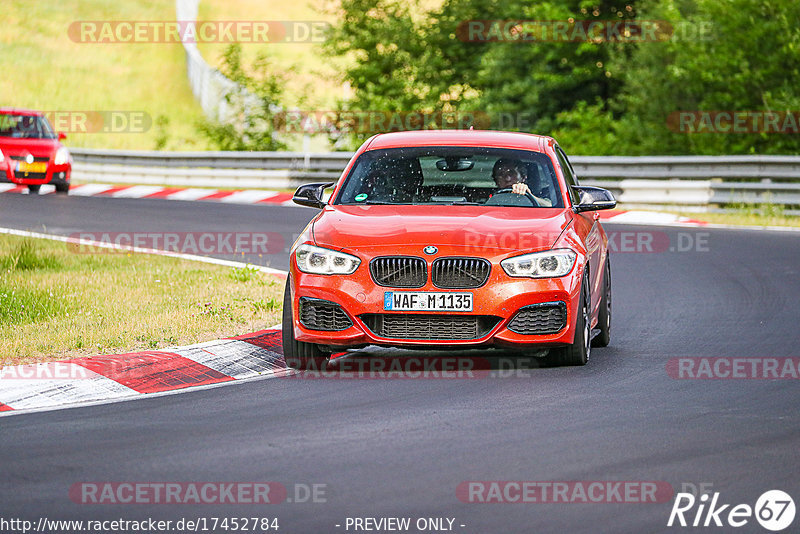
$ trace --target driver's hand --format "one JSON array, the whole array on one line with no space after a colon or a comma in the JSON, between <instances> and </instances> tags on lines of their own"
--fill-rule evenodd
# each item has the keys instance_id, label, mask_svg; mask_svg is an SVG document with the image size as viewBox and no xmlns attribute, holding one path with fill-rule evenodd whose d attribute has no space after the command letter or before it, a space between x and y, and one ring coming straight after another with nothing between
<instances>
[{"instance_id":1,"label":"driver's hand","mask_svg":"<svg viewBox=\"0 0 800 534\"><path fill-rule=\"evenodd\" d=\"M516 183L512 185L512 192L519 195L532 194L527 184L523 183Z\"/></svg>"}]
</instances>

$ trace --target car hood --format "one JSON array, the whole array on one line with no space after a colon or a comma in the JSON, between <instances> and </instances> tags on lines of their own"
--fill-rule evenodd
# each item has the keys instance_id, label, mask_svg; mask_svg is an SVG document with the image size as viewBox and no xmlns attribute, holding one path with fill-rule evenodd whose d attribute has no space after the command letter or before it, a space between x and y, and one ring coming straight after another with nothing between
<instances>
[{"instance_id":1,"label":"car hood","mask_svg":"<svg viewBox=\"0 0 800 534\"><path fill-rule=\"evenodd\" d=\"M53 152L61 145L59 141L54 139L32 139L5 137L0 137L0 147L6 155L13 156L31 154L36 157L50 157Z\"/></svg>"},{"instance_id":2,"label":"car hood","mask_svg":"<svg viewBox=\"0 0 800 534\"><path fill-rule=\"evenodd\" d=\"M420 205L386 206L382 205L360 206L336 206L326 206L313 224L313 236L317 245L339 250L346 249L351 250L415 245L471 249L472 253L487 252L510 252L522 250L550 249L570 221L571 211L563 208L532 208L489 206L442 206Z\"/></svg>"}]
</instances>

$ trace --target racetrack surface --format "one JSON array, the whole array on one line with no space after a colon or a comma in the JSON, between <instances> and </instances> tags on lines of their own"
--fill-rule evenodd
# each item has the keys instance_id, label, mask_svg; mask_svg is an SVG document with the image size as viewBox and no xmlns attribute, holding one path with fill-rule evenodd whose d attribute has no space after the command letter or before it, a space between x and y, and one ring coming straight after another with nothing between
<instances>
[{"instance_id":1,"label":"racetrack surface","mask_svg":"<svg viewBox=\"0 0 800 534\"><path fill-rule=\"evenodd\" d=\"M263 232L280 234L284 247L260 258L257 254L235 255L219 253L209 255L226 259L257 264L284 270L288 268L288 248L317 211L307 208L294 208L275 205L233 205L224 203L181 201L157 199L135 199L49 195L0 195L0 227L70 236L80 232L94 233L99 241L103 233L114 233L134 234L173 232Z\"/></svg>"},{"instance_id":2,"label":"racetrack surface","mask_svg":"<svg viewBox=\"0 0 800 534\"><path fill-rule=\"evenodd\" d=\"M752 505L765 490L781 489L800 499L800 411L800 380L675 380L666 373L669 358L701 356L746 357L800 357L800 241L795 233L609 225L610 232L655 232L674 243L690 239L707 243L690 251L632 252L613 254L614 316L611 347L593 350L590 365L580 368L520 368L515 378L457 379L334 380L273 379L136 401L0 418L0 446L4 460L0 475L3 517L108 519L277 516L283 533L343 532L346 517L452 517L457 532L666 532L672 501L656 504L476 504L459 502L455 489L463 480L567 481L571 480L668 481L679 492L682 483L711 483L724 503ZM314 211L300 208L212 205L187 202L9 195L0 200L0 226L68 234L77 231L201 231L274 231L298 233ZM274 505L89 505L72 503L67 492L71 485L85 481L141 482L276 481L291 489L294 484L327 484L326 503L285 503ZM276 255L257 262L284 269L287 260ZM765 532L753 519L737 532Z\"/></svg>"}]
</instances>

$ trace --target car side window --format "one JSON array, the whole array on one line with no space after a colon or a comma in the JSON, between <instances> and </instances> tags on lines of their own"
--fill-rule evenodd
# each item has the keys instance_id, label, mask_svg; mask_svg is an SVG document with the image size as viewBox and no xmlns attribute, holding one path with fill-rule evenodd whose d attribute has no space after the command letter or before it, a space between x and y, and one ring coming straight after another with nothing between
<instances>
[{"instance_id":1,"label":"car side window","mask_svg":"<svg viewBox=\"0 0 800 534\"><path fill-rule=\"evenodd\" d=\"M565 179L573 205L578 205L580 202L580 198L579 194L572 186L578 185L574 172L564 152L556 145L556 152L559 163L565 178Z\"/></svg>"}]
</instances>

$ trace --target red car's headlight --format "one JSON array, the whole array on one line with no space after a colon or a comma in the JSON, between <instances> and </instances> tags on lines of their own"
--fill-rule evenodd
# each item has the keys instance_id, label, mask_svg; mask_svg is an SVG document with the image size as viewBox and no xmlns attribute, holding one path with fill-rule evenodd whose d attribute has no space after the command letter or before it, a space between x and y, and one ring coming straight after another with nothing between
<instances>
[{"instance_id":1,"label":"red car's headlight","mask_svg":"<svg viewBox=\"0 0 800 534\"><path fill-rule=\"evenodd\" d=\"M70 155L66 147L60 147L57 151L54 158L54 165L62 165L68 163Z\"/></svg>"},{"instance_id":2,"label":"red car's headlight","mask_svg":"<svg viewBox=\"0 0 800 534\"><path fill-rule=\"evenodd\" d=\"M552 250L522 255L506 259L500 263L507 275L514 277L545 278L561 277L569 273L574 265L577 255L574 251L567 249Z\"/></svg>"},{"instance_id":3,"label":"red car's headlight","mask_svg":"<svg viewBox=\"0 0 800 534\"><path fill-rule=\"evenodd\" d=\"M339 274L348 275L354 273L362 260L354 256L340 252L306 244L297 247L295 252L298 268L303 272L313 274L321 274L326 275Z\"/></svg>"}]
</instances>

